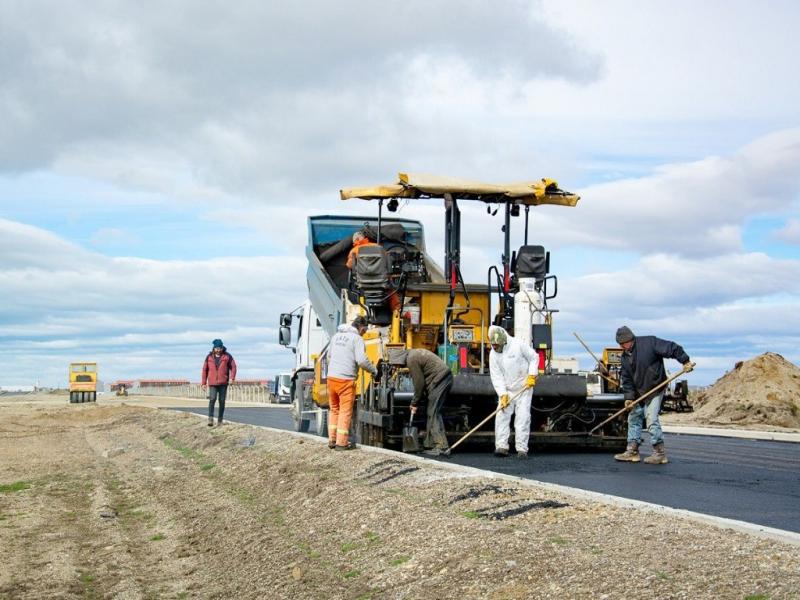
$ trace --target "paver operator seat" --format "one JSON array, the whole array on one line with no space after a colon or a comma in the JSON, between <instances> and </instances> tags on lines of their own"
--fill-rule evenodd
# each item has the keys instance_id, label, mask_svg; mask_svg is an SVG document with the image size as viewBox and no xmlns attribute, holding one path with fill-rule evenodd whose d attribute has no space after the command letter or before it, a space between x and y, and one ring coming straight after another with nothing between
<instances>
[{"instance_id":1,"label":"paver operator seat","mask_svg":"<svg viewBox=\"0 0 800 600\"><path fill-rule=\"evenodd\" d=\"M364 304L367 308L369 321L377 325L387 325L391 323L391 313L388 300L393 290L390 285L387 252L382 246L363 246L359 250L354 267L356 291L364 298Z\"/></svg>"}]
</instances>

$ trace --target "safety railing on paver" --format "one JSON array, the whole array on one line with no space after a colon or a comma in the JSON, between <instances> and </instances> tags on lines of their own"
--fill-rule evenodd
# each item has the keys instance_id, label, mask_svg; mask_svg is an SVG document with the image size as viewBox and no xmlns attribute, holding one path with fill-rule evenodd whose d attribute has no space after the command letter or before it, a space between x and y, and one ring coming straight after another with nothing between
<instances>
[{"instance_id":1,"label":"safety railing on paver","mask_svg":"<svg viewBox=\"0 0 800 600\"><path fill-rule=\"evenodd\" d=\"M130 394L135 395L167 396L172 397L205 399L208 395L207 390L203 390L200 384L190 384L186 385L149 386L130 389ZM277 404L274 394L265 386L230 384L228 388L226 399L228 401L258 404Z\"/></svg>"}]
</instances>

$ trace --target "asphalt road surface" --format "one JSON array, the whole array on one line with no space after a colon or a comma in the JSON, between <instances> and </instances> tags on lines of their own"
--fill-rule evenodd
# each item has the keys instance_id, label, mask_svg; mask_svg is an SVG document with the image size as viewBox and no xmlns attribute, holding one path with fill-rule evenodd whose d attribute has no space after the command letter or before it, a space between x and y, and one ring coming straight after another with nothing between
<instances>
[{"instance_id":1,"label":"asphalt road surface","mask_svg":"<svg viewBox=\"0 0 800 600\"><path fill-rule=\"evenodd\" d=\"M800 444L693 435L665 434L665 447L671 463L664 465L631 464L614 461L610 453L538 453L525 460L519 460L513 455L499 459L488 452L459 452L460 448L451 456L440 460L516 476L564 485L762 525L800 533ZM293 422L287 408L249 408L227 407L225 413L226 420L289 430L293 430ZM202 408L178 409L205 414Z\"/></svg>"}]
</instances>

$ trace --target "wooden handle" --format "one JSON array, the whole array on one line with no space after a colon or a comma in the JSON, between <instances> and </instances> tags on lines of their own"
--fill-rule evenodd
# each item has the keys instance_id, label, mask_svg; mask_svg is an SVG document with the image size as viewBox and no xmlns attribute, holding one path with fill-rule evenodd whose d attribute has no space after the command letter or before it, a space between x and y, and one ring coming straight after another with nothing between
<instances>
[{"instance_id":1,"label":"wooden handle","mask_svg":"<svg viewBox=\"0 0 800 600\"><path fill-rule=\"evenodd\" d=\"M678 377L684 374L683 370L661 383L655 386L643 394L629 405L625 406L601 423L589 431L590 436L598 429L612 420L621 414L629 410L655 391L665 386Z\"/></svg>"},{"instance_id":2,"label":"wooden handle","mask_svg":"<svg viewBox=\"0 0 800 600\"><path fill-rule=\"evenodd\" d=\"M451 451L460 444L488 421L495 416L503 409L498 405L497 409L490 414L477 425L468 432L463 436L448 449L448 453ZM514 395L514 396L510 401L516 400L520 396L527 390L530 389L526 385L521 391Z\"/></svg>"}]
</instances>

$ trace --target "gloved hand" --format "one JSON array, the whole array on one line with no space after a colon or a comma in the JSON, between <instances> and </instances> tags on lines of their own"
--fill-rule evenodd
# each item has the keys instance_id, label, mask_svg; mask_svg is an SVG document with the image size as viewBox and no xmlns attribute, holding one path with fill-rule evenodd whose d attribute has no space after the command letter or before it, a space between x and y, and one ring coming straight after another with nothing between
<instances>
[{"instance_id":1,"label":"gloved hand","mask_svg":"<svg viewBox=\"0 0 800 600\"><path fill-rule=\"evenodd\" d=\"M536 383L536 376L530 373L527 377L525 386L530 388L534 387Z\"/></svg>"},{"instance_id":2,"label":"gloved hand","mask_svg":"<svg viewBox=\"0 0 800 600\"><path fill-rule=\"evenodd\" d=\"M692 371L695 365L692 361L688 361L687 362L683 364L683 370L686 374L687 373Z\"/></svg>"},{"instance_id":3,"label":"gloved hand","mask_svg":"<svg viewBox=\"0 0 800 600\"><path fill-rule=\"evenodd\" d=\"M500 396L499 400L499 404L501 408L503 410L508 407L510 402L508 394L504 394Z\"/></svg>"},{"instance_id":4,"label":"gloved hand","mask_svg":"<svg viewBox=\"0 0 800 600\"><path fill-rule=\"evenodd\" d=\"M634 402L635 398L634 394L631 392L626 392L624 395L624 404L625 408L629 408Z\"/></svg>"}]
</instances>

